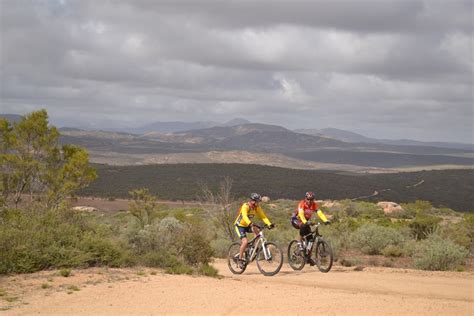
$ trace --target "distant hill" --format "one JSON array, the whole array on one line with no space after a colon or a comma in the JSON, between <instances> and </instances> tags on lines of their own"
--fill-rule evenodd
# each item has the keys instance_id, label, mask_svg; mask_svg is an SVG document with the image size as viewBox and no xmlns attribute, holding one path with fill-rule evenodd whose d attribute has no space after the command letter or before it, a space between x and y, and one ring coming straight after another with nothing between
<instances>
[{"instance_id":1,"label":"distant hill","mask_svg":"<svg viewBox=\"0 0 474 316\"><path fill-rule=\"evenodd\" d=\"M61 142L75 144L90 150L92 159L102 162L110 161L111 164L120 164L163 161L170 164L172 158L160 157L152 155L183 154L191 155L178 157L181 163L196 163L196 154L216 156L211 152L228 152L233 161L240 161L233 151L249 152L249 154L242 153L241 158L244 163L261 163L257 156L268 152L267 161L261 164L272 165L280 165L289 159L298 160L286 166L297 168L306 165L326 164L320 168L327 168L330 163L334 169L355 170L374 168L373 172L381 172L385 169L405 170L412 167L429 169L468 168L474 164L474 153L465 150L422 146L403 146L374 143L352 143L340 141L332 138L297 133L280 126L255 123L235 126L222 126L172 133L149 133L142 135L128 133L100 131L87 131L75 129L61 129ZM226 156L220 153L221 158Z\"/></svg>"},{"instance_id":2,"label":"distant hill","mask_svg":"<svg viewBox=\"0 0 474 316\"><path fill-rule=\"evenodd\" d=\"M251 123L251 122L242 118L236 118L223 123L212 121L197 121L193 122L173 121L159 121L148 124L138 127L107 128L103 130L114 132L122 132L136 134L163 133L173 133L194 130L209 128L218 126L227 127Z\"/></svg>"},{"instance_id":3,"label":"distant hill","mask_svg":"<svg viewBox=\"0 0 474 316\"><path fill-rule=\"evenodd\" d=\"M218 126L209 128L176 133L164 136L153 135L164 141L201 144L206 145L216 149L240 149L262 151L280 152L290 150L304 150L308 148L335 147L346 147L345 143L337 140L297 133L280 126L255 123L233 126Z\"/></svg>"},{"instance_id":4,"label":"distant hill","mask_svg":"<svg viewBox=\"0 0 474 316\"><path fill-rule=\"evenodd\" d=\"M213 122L202 121L194 122L169 121L167 122L156 122L144 125L140 127L132 128L110 128L105 130L109 131L118 132L122 132L136 134L143 134L155 132L156 133L170 133L184 131L189 130L206 128L217 125L219 123Z\"/></svg>"},{"instance_id":5,"label":"distant hill","mask_svg":"<svg viewBox=\"0 0 474 316\"><path fill-rule=\"evenodd\" d=\"M356 133L344 130L333 128L325 128L323 129L299 129L294 131L296 132L311 135L328 137L332 138L346 142L357 143L371 143L376 142L375 140Z\"/></svg>"},{"instance_id":6,"label":"distant hill","mask_svg":"<svg viewBox=\"0 0 474 316\"><path fill-rule=\"evenodd\" d=\"M229 126L227 127L234 126L248 124L249 124L253 123L245 119L241 118L237 118L226 122L223 124L221 125L225 126Z\"/></svg>"},{"instance_id":7,"label":"distant hill","mask_svg":"<svg viewBox=\"0 0 474 316\"><path fill-rule=\"evenodd\" d=\"M24 116L13 114L0 114L0 118L4 118L5 119L11 123L15 122L19 122L23 117Z\"/></svg>"},{"instance_id":8,"label":"distant hill","mask_svg":"<svg viewBox=\"0 0 474 316\"><path fill-rule=\"evenodd\" d=\"M386 139L379 139L367 137L360 134L344 130L333 128L325 128L323 129L298 129L294 131L296 132L311 135L334 138L345 142L356 143L368 143L401 146L420 146L444 148L467 150L474 151L474 145L470 144L450 142L427 142L405 139L394 140Z\"/></svg>"},{"instance_id":9,"label":"distant hill","mask_svg":"<svg viewBox=\"0 0 474 316\"><path fill-rule=\"evenodd\" d=\"M84 131L83 129L71 127L62 127L58 129L59 131L64 133L67 132L79 132Z\"/></svg>"}]
</instances>

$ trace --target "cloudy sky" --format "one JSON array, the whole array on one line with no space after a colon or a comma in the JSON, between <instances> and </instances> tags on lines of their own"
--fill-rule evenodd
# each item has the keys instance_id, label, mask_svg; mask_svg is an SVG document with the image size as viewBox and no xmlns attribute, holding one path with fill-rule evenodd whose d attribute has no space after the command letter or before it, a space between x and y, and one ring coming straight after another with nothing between
<instances>
[{"instance_id":1,"label":"cloudy sky","mask_svg":"<svg viewBox=\"0 0 474 316\"><path fill-rule=\"evenodd\" d=\"M206 120L223 121L238 117L257 122L277 124L292 128L341 128L374 137L469 142L473 140L473 9L471 0L413 0L243 1L175 1L37 0L0 0L1 12L1 78L0 113L24 114L40 108L47 109L53 123L60 125L110 126L114 124L134 126L155 121L187 121Z\"/></svg>"}]
</instances>

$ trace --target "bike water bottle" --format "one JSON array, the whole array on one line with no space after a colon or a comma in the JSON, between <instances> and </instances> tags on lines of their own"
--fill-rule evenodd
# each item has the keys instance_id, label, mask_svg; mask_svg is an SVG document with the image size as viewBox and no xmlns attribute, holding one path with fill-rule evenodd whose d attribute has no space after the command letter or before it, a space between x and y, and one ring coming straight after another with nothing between
<instances>
[{"instance_id":1,"label":"bike water bottle","mask_svg":"<svg viewBox=\"0 0 474 316\"><path fill-rule=\"evenodd\" d=\"M312 246L313 242L311 239L309 242L308 240L307 249L309 251L310 251Z\"/></svg>"}]
</instances>

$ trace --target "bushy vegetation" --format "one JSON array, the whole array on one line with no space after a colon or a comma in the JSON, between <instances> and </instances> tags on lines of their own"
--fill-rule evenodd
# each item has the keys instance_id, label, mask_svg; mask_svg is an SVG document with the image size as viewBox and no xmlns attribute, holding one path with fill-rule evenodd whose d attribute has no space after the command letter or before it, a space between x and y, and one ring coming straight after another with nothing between
<instances>
[{"instance_id":1,"label":"bushy vegetation","mask_svg":"<svg viewBox=\"0 0 474 316\"><path fill-rule=\"evenodd\" d=\"M0 274L33 272L44 269L66 267L82 267L102 265L119 266L125 264L126 252L114 242L84 222L80 215L67 210L49 210L41 211L34 209L32 210L5 210L1 213L0 220L1 224L0 237Z\"/></svg>"},{"instance_id":2,"label":"bushy vegetation","mask_svg":"<svg viewBox=\"0 0 474 316\"><path fill-rule=\"evenodd\" d=\"M363 253L371 255L381 254L384 249L388 246L396 246L401 244L404 239L402 234L393 228L389 228L381 226L374 224L364 224L352 234L352 239L354 247L361 250Z\"/></svg>"},{"instance_id":3,"label":"bushy vegetation","mask_svg":"<svg viewBox=\"0 0 474 316\"><path fill-rule=\"evenodd\" d=\"M422 241L417 245L414 257L414 263L415 267L425 270L451 270L456 268L463 263L468 253L466 249L449 240L442 238L437 235L432 235Z\"/></svg>"},{"instance_id":4,"label":"bushy vegetation","mask_svg":"<svg viewBox=\"0 0 474 316\"><path fill-rule=\"evenodd\" d=\"M209 265L213 252L201 219L187 219L184 212L166 212L159 208L154 197L145 189L137 189L130 192L132 199L128 213L120 214L110 222L92 214L80 214L69 209L67 197L73 196L78 189L87 186L96 176L95 171L89 167L87 152L81 148L67 145L59 146L58 141L59 134L56 128L48 124L46 111L37 111L11 126L6 120L0 119L0 152L1 172L0 190L0 274L32 272L52 268L61 268L61 275L69 276L73 267L107 266L118 267L138 264L164 268L170 273L200 273L214 277L218 273Z\"/></svg>"},{"instance_id":5,"label":"bushy vegetation","mask_svg":"<svg viewBox=\"0 0 474 316\"><path fill-rule=\"evenodd\" d=\"M415 238L415 239L419 240L427 238L428 236L432 234L438 229L441 218L434 216L418 213L413 220L409 225Z\"/></svg>"}]
</instances>

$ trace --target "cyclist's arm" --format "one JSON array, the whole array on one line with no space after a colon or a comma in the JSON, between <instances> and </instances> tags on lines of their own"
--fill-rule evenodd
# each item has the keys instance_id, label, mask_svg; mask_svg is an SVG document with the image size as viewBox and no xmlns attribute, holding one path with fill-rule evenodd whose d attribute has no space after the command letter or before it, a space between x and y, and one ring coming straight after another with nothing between
<instances>
[{"instance_id":1,"label":"cyclist's arm","mask_svg":"<svg viewBox=\"0 0 474 316\"><path fill-rule=\"evenodd\" d=\"M248 216L249 207L247 203L245 203L241 208L241 213L242 217L241 222L242 226L246 227L250 225L251 221L249 217Z\"/></svg>"},{"instance_id":2,"label":"cyclist's arm","mask_svg":"<svg viewBox=\"0 0 474 316\"><path fill-rule=\"evenodd\" d=\"M267 226L271 225L271 224L270 220L269 220L264 212L260 206L258 206L256 210L257 215L260 217Z\"/></svg>"},{"instance_id":3,"label":"cyclist's arm","mask_svg":"<svg viewBox=\"0 0 474 316\"><path fill-rule=\"evenodd\" d=\"M325 215L320 208L319 210L318 208L317 213L317 214L321 220L325 223L328 221L327 217Z\"/></svg>"},{"instance_id":4,"label":"cyclist's arm","mask_svg":"<svg viewBox=\"0 0 474 316\"><path fill-rule=\"evenodd\" d=\"M298 216L297 216L302 223L305 224L307 223L307 219L305 217L304 206L303 206L301 201L298 205Z\"/></svg>"}]
</instances>

